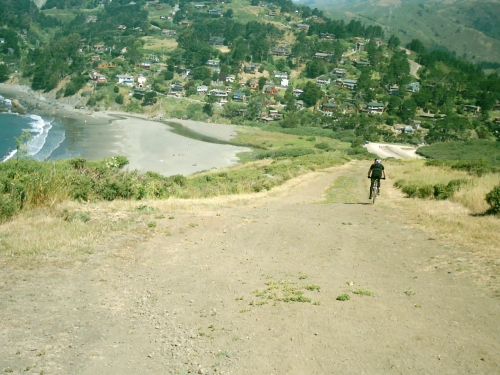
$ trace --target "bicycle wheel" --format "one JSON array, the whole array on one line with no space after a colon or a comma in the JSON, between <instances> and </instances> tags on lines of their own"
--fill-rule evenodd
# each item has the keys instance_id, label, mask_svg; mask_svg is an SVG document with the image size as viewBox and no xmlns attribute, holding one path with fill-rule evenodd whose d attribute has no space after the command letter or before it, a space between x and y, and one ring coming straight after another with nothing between
<instances>
[{"instance_id":1,"label":"bicycle wheel","mask_svg":"<svg viewBox=\"0 0 500 375\"><path fill-rule=\"evenodd\" d=\"M372 204L375 204L376 198L378 194L378 190L376 186L376 185L375 183L372 191Z\"/></svg>"}]
</instances>

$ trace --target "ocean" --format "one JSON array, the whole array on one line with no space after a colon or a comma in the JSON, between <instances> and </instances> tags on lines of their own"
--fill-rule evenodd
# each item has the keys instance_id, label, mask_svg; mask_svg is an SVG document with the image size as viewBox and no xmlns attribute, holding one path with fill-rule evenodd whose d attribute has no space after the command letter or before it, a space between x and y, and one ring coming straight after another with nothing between
<instances>
[{"instance_id":1,"label":"ocean","mask_svg":"<svg viewBox=\"0 0 500 375\"><path fill-rule=\"evenodd\" d=\"M16 139L21 135L24 130L28 130L31 134L31 138L27 145L28 156L33 159L42 161L47 160L54 160L62 158L70 158L82 155L83 150L75 147L75 138L72 131L67 131L72 129L71 124L60 119L52 117L47 117L33 114L21 115L9 113L0 113L0 160L5 161L15 156L16 152Z\"/></svg>"}]
</instances>

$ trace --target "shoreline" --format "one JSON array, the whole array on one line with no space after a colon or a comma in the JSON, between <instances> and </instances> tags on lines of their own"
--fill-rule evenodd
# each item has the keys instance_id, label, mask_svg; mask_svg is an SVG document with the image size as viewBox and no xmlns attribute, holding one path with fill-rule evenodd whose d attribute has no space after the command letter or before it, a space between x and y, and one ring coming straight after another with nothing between
<instances>
[{"instance_id":1,"label":"shoreline","mask_svg":"<svg viewBox=\"0 0 500 375\"><path fill-rule=\"evenodd\" d=\"M201 171L232 166L239 163L238 153L251 151L251 149L232 145L209 143L172 133L173 128L163 122L151 120L145 115L114 111L98 112L76 109L47 98L25 86L0 83L0 95L13 99L17 99L26 109L28 113L59 118L68 127L72 127L82 133L75 142L83 150L81 157L92 160L121 155L125 156L130 160L126 170L137 170L142 173L149 171L156 172L166 176L177 174L188 175ZM162 121L179 123L191 131L227 142L237 135L237 126L176 119L166 119Z\"/></svg>"}]
</instances>

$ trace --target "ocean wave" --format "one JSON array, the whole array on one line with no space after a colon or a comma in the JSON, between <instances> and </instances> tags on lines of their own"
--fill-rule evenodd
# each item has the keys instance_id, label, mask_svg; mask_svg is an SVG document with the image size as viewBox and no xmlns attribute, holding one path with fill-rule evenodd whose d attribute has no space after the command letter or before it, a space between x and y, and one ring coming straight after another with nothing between
<instances>
[{"instance_id":1,"label":"ocean wave","mask_svg":"<svg viewBox=\"0 0 500 375\"><path fill-rule=\"evenodd\" d=\"M11 151L8 155L6 155L2 161L3 162L4 162L9 159L13 157L17 152L17 150L15 150Z\"/></svg>"},{"instance_id":2,"label":"ocean wave","mask_svg":"<svg viewBox=\"0 0 500 375\"><path fill-rule=\"evenodd\" d=\"M40 116L31 114L27 116L34 121L29 122L31 127L30 131L34 134L32 138L27 142L28 152L28 156L35 156L43 147L45 143L48 136L49 132L52 127L52 120L46 121Z\"/></svg>"}]
</instances>

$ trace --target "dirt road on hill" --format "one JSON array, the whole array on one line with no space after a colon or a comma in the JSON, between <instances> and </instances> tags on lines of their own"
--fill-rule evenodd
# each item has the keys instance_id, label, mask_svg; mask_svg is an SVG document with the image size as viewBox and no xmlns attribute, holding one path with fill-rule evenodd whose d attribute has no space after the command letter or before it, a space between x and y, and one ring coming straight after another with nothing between
<instances>
[{"instance_id":1,"label":"dirt road on hill","mask_svg":"<svg viewBox=\"0 0 500 375\"><path fill-rule=\"evenodd\" d=\"M416 153L417 148L406 145L385 144L381 143L373 143L371 142L365 145L368 151L377 155L382 158L387 158L392 157L398 159L419 158L423 158Z\"/></svg>"},{"instance_id":2,"label":"dirt road on hill","mask_svg":"<svg viewBox=\"0 0 500 375\"><path fill-rule=\"evenodd\" d=\"M448 262L466 252L409 226L388 203L403 198L384 181L381 198L376 205L368 204L367 162L359 162L298 178L267 194L191 202L147 202L156 209L150 213L123 206L103 206L92 212L92 220L115 220L128 228L92 245L91 253L61 267L47 265L34 269L3 268L0 281L0 372L20 374L232 374L236 375L383 374L500 374L500 301L473 283ZM344 301L336 299L343 294L351 299ZM155 220L157 225L148 229L147 223Z\"/></svg>"}]
</instances>

